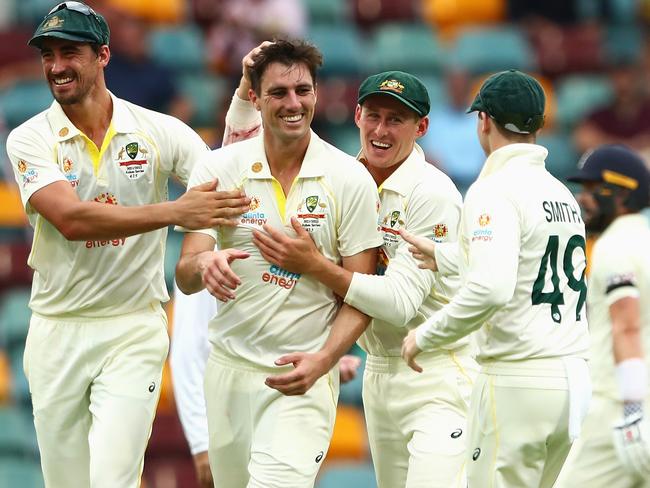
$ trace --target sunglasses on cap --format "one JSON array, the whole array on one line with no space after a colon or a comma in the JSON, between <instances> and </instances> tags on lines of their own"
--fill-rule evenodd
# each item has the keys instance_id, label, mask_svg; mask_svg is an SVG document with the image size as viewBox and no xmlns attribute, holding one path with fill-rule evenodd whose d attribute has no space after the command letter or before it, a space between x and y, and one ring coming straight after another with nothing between
<instances>
[{"instance_id":1,"label":"sunglasses on cap","mask_svg":"<svg viewBox=\"0 0 650 488\"><path fill-rule=\"evenodd\" d=\"M97 19L97 14L92 8L85 4L81 2L75 1L67 1L59 4L52 8L47 15L50 15L55 12L66 9L78 12L88 16L93 16Z\"/></svg>"}]
</instances>

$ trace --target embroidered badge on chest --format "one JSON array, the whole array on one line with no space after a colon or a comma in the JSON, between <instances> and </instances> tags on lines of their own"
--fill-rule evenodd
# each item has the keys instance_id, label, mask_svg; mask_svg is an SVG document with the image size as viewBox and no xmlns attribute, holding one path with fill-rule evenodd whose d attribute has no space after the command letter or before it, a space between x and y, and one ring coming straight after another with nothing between
<instances>
[{"instance_id":1,"label":"embroidered badge on chest","mask_svg":"<svg viewBox=\"0 0 650 488\"><path fill-rule=\"evenodd\" d=\"M146 173L148 162L148 150L137 142L132 142L127 144L122 148L120 150L117 157L117 164L120 169L129 179L134 180L138 179Z\"/></svg>"},{"instance_id":2,"label":"embroidered badge on chest","mask_svg":"<svg viewBox=\"0 0 650 488\"><path fill-rule=\"evenodd\" d=\"M383 235L385 246L390 247L397 244L399 241L399 229L404 225L404 221L400 218L401 212L396 210L386 214L380 223L380 228Z\"/></svg>"},{"instance_id":3,"label":"embroidered badge on chest","mask_svg":"<svg viewBox=\"0 0 650 488\"><path fill-rule=\"evenodd\" d=\"M320 197L316 195L312 195L305 198L305 199L298 207L296 216L305 230L312 232L321 227L326 218L325 210L328 204L321 200Z\"/></svg>"}]
</instances>

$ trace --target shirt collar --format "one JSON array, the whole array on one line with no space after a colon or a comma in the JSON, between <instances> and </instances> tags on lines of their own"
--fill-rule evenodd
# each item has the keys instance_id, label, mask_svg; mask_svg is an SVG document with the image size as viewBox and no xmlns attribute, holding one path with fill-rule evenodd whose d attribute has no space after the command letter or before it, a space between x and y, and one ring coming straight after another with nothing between
<instances>
[{"instance_id":1,"label":"shirt collar","mask_svg":"<svg viewBox=\"0 0 650 488\"><path fill-rule=\"evenodd\" d=\"M311 178L324 176L325 172L325 162L322 156L324 149L324 143L316 134L313 130L310 130L310 141L298 174L296 178ZM250 164L247 170L247 177L250 179L271 179L272 176L264 148L264 138L263 134L254 139Z\"/></svg>"},{"instance_id":2,"label":"shirt collar","mask_svg":"<svg viewBox=\"0 0 650 488\"><path fill-rule=\"evenodd\" d=\"M382 190L389 190L400 194L406 196L413 186L413 181L420 181L420 169L423 164L428 164L425 159L423 151L418 144L415 144L411 154L401 164L381 185Z\"/></svg>"},{"instance_id":3,"label":"shirt collar","mask_svg":"<svg viewBox=\"0 0 650 488\"><path fill-rule=\"evenodd\" d=\"M48 120L55 136L59 142L68 140L82 133L69 119L58 102L54 100L47 114ZM128 109L124 101L116 97L109 91L111 97L113 102L113 114L111 122L116 133L131 133L136 131L136 124L132 114Z\"/></svg>"},{"instance_id":4,"label":"shirt collar","mask_svg":"<svg viewBox=\"0 0 650 488\"><path fill-rule=\"evenodd\" d=\"M481 179L499 171L510 165L519 165L526 164L532 166L540 166L544 167L546 158L548 154L548 150L542 146L536 144L520 143L509 144L494 151L487 158L479 175L478 179Z\"/></svg>"}]
</instances>

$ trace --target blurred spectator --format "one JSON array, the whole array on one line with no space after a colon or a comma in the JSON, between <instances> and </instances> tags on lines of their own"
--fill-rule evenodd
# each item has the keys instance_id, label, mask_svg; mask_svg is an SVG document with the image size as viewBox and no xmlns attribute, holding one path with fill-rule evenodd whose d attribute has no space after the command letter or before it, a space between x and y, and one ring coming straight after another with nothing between
<instances>
[{"instance_id":1,"label":"blurred spectator","mask_svg":"<svg viewBox=\"0 0 650 488\"><path fill-rule=\"evenodd\" d=\"M276 37L301 37L305 35L307 22L305 8L301 0L193 0L194 14L200 24L207 25L207 45L209 62L216 71L226 74L237 75L241 69L241 60L248 52L262 41Z\"/></svg>"},{"instance_id":2,"label":"blurred spectator","mask_svg":"<svg viewBox=\"0 0 650 488\"><path fill-rule=\"evenodd\" d=\"M192 103L180 93L175 83L174 74L166 67L158 64L149 57L148 44L149 23L126 10L114 8L104 10L106 18L111 26L111 58L105 73L107 87L117 96L136 104L150 109L169 114L186 122L190 120L193 110Z\"/></svg>"},{"instance_id":3,"label":"blurred spectator","mask_svg":"<svg viewBox=\"0 0 650 488\"><path fill-rule=\"evenodd\" d=\"M103 0L102 12L109 8L114 8L121 11L149 22L162 23L176 23L181 21L185 18L186 0L158 0L154 1L148 0Z\"/></svg>"},{"instance_id":4,"label":"blurred spectator","mask_svg":"<svg viewBox=\"0 0 650 488\"><path fill-rule=\"evenodd\" d=\"M476 115L466 113L471 97L471 80L466 72L456 68L449 68L445 75L447 95L447 103L432 106L429 116L430 121L427 133L418 141L430 160L434 161L436 165L452 178L463 194L476 178L486 158L476 136Z\"/></svg>"},{"instance_id":5,"label":"blurred spectator","mask_svg":"<svg viewBox=\"0 0 650 488\"><path fill-rule=\"evenodd\" d=\"M646 160L650 160L650 102L645 87L646 79L643 75L642 70L635 60L628 59L619 61L610 67L609 75L614 95L613 101L609 105L598 108L585 118L576 128L574 134L574 139L577 149L582 152L602 144L623 143L642 153Z\"/></svg>"},{"instance_id":6,"label":"blurred spectator","mask_svg":"<svg viewBox=\"0 0 650 488\"><path fill-rule=\"evenodd\" d=\"M478 24L497 23L502 22L505 16L506 10L506 0L422 0L422 9L424 19L437 29L439 29L441 37L446 38L454 36L457 30L464 26L469 26Z\"/></svg>"}]
</instances>

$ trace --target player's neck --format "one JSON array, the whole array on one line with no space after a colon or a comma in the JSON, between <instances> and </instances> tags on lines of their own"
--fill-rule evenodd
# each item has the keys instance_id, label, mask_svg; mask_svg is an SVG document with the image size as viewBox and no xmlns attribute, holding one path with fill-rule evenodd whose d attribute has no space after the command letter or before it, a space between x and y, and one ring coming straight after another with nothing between
<instances>
[{"instance_id":1,"label":"player's neck","mask_svg":"<svg viewBox=\"0 0 650 488\"><path fill-rule=\"evenodd\" d=\"M272 137L265 137L264 144L267 159L272 175L277 178L285 172L299 171L309 145L310 135L308 132L306 136L297 140L287 141Z\"/></svg>"},{"instance_id":2,"label":"player's neck","mask_svg":"<svg viewBox=\"0 0 650 488\"><path fill-rule=\"evenodd\" d=\"M78 103L67 105L62 105L62 109L66 115L74 125L78 129L94 142L97 147L101 147L104 138L112 119L113 109L113 103L108 91L104 88L99 90L94 94L88 96Z\"/></svg>"}]
</instances>

